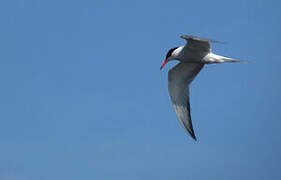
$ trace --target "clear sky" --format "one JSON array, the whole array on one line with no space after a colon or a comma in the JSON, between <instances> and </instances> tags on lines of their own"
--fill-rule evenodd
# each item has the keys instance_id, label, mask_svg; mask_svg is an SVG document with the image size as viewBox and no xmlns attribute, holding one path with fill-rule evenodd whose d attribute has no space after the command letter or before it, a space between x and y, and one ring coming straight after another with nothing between
<instances>
[{"instance_id":1,"label":"clear sky","mask_svg":"<svg viewBox=\"0 0 281 180\"><path fill-rule=\"evenodd\" d=\"M160 180L182 179L187 180L226 179L230 180L245 179L263 180L268 179L281 179L281 95L281 59L280 55L281 27L281 2L269 0L248 0L176 1L86 0L82 1L64 0L0 0L0 84L0 180L71 180L84 179ZM178 121L168 94L167 81L167 71L177 63L171 62L162 71L158 70L167 52L170 48L186 44L179 36L183 34L195 35L226 42L222 44L214 44L213 51L218 54L253 62L246 64L223 64L206 66L197 77L191 87L192 118L198 141L193 141L184 130Z\"/></svg>"}]
</instances>

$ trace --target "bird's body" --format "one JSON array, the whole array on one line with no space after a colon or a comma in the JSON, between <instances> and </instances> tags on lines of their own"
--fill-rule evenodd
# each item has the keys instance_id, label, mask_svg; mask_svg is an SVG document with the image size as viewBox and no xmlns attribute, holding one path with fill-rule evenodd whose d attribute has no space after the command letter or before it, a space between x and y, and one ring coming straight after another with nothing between
<instances>
[{"instance_id":1,"label":"bird's body","mask_svg":"<svg viewBox=\"0 0 281 180\"><path fill-rule=\"evenodd\" d=\"M182 38L187 40L188 44L184 46L173 48L169 50L166 56L166 60L161 67L161 69L166 65L168 61L173 60L177 60L181 62L169 71L168 80L168 87L171 98L177 115L180 121L184 128L188 131L192 138L196 140L196 137L193 129L190 112L189 91L189 85L199 72L203 68L204 64L220 63L227 62L245 62L217 55L211 52L210 42L214 42L218 42L217 41L191 36L183 35Z\"/></svg>"}]
</instances>

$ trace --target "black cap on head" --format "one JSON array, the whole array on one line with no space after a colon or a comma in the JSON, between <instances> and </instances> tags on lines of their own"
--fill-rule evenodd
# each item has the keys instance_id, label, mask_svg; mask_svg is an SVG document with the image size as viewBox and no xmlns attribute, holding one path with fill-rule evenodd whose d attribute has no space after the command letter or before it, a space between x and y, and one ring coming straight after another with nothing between
<instances>
[{"instance_id":1,"label":"black cap on head","mask_svg":"<svg viewBox=\"0 0 281 180\"><path fill-rule=\"evenodd\" d=\"M171 49L167 52L166 57L166 59L170 57L172 55L173 51L177 49L179 47L176 47Z\"/></svg>"}]
</instances>

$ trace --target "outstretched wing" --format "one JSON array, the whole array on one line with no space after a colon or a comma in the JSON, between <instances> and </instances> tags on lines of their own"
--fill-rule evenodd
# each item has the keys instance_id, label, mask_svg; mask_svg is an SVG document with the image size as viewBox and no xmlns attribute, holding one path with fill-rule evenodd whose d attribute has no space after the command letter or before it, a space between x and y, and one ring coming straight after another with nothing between
<instances>
[{"instance_id":1,"label":"outstretched wing","mask_svg":"<svg viewBox=\"0 0 281 180\"><path fill-rule=\"evenodd\" d=\"M218 41L212 40L204 38L202 38L194 36L182 35L181 38L182 38L186 40L187 40L188 44L187 43L186 47L194 50L201 51L209 52L211 51L211 47L210 43L215 42L220 42Z\"/></svg>"},{"instance_id":2,"label":"outstretched wing","mask_svg":"<svg viewBox=\"0 0 281 180\"><path fill-rule=\"evenodd\" d=\"M177 65L169 71L168 80L168 82L169 92L177 115L184 128L188 131L192 138L196 140L196 137L193 129L190 112L189 91L189 85L195 77L200 71L203 68L204 64L186 63L180 63Z\"/></svg>"}]
</instances>

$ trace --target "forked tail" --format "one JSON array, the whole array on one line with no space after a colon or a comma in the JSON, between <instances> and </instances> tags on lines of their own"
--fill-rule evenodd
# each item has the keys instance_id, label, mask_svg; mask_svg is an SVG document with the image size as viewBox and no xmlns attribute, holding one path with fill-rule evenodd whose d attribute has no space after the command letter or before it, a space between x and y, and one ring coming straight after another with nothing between
<instances>
[{"instance_id":1,"label":"forked tail","mask_svg":"<svg viewBox=\"0 0 281 180\"><path fill-rule=\"evenodd\" d=\"M227 62L240 63L244 63L249 61L239 60L238 60L222 56L211 53L210 53L204 57L203 60L208 63L220 63Z\"/></svg>"}]
</instances>

